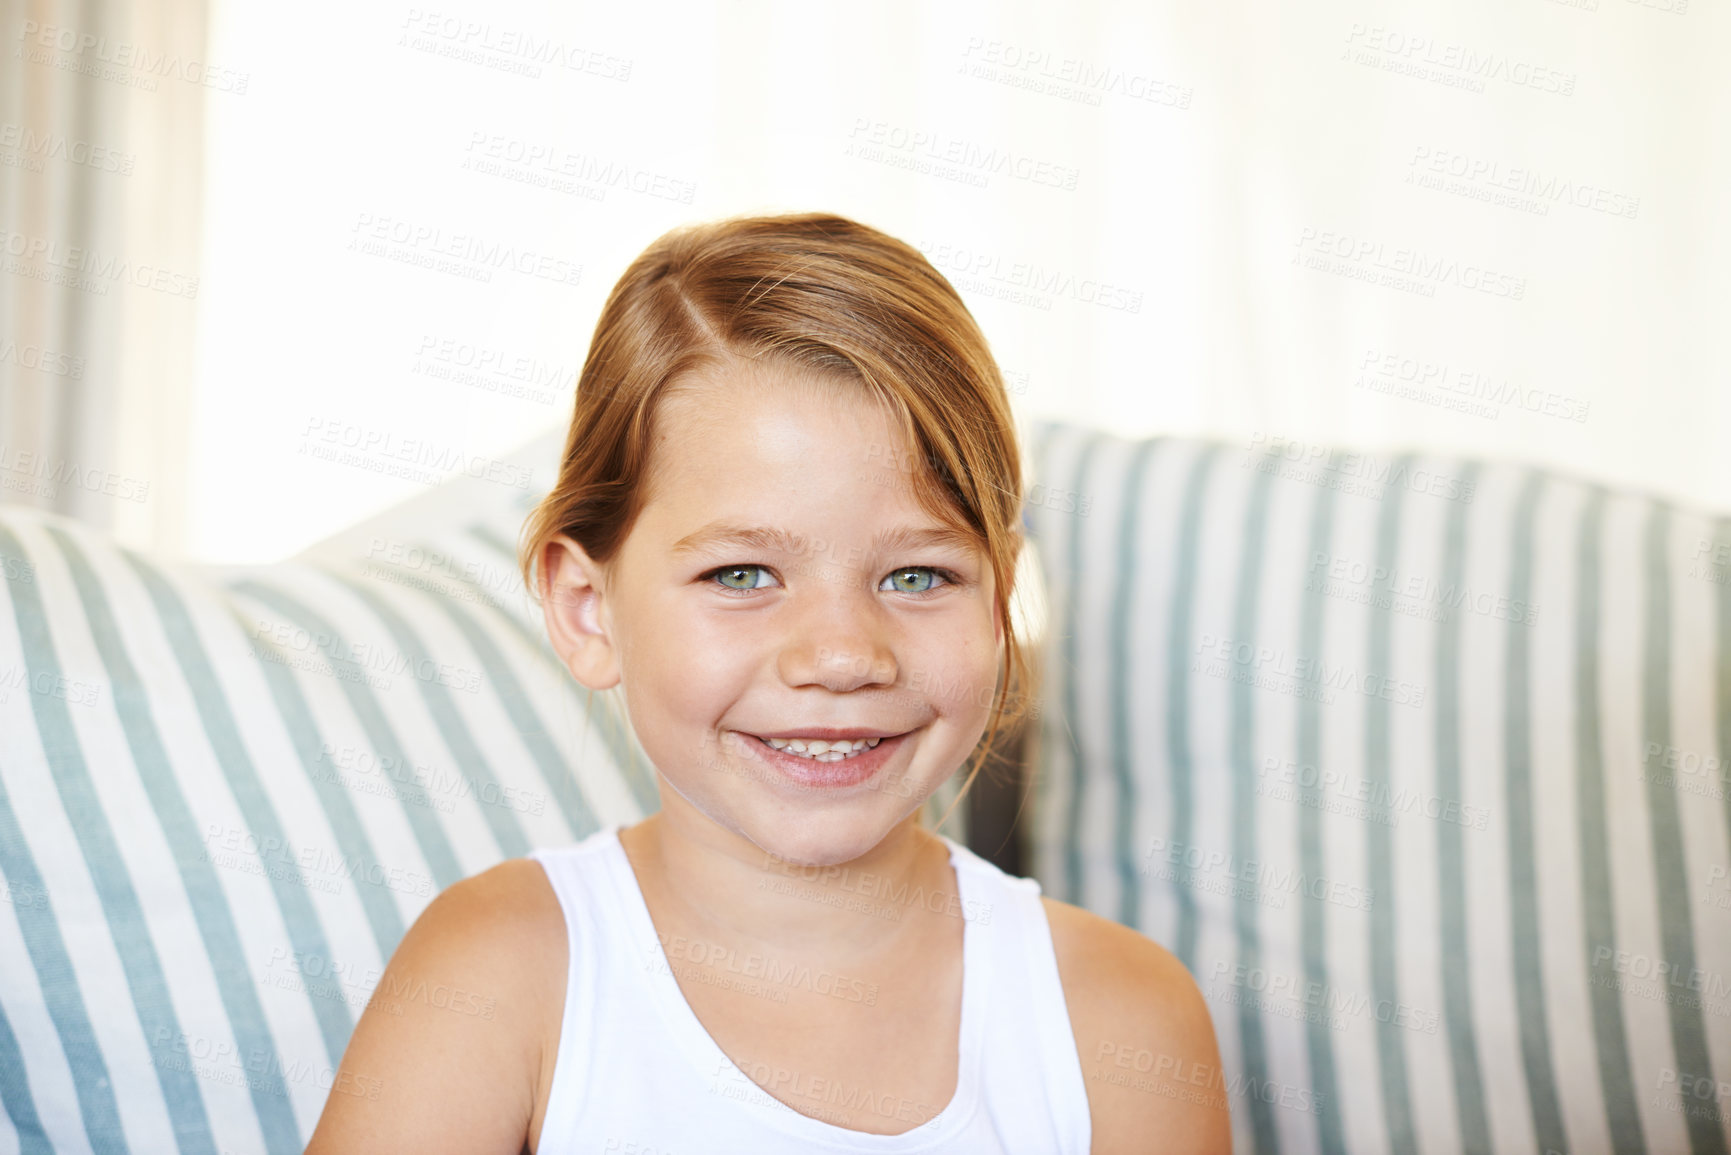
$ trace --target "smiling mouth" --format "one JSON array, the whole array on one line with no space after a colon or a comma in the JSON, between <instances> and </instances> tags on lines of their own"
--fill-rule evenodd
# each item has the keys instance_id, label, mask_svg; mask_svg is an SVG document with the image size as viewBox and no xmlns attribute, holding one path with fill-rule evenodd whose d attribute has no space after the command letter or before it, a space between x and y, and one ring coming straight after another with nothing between
<instances>
[{"instance_id":1,"label":"smiling mouth","mask_svg":"<svg viewBox=\"0 0 1731 1155\"><path fill-rule=\"evenodd\" d=\"M761 742L775 750L821 762L838 762L846 760L878 745L882 740L879 736L852 740L758 738Z\"/></svg>"},{"instance_id":2,"label":"smiling mouth","mask_svg":"<svg viewBox=\"0 0 1731 1155\"><path fill-rule=\"evenodd\" d=\"M744 749L748 757L755 757L800 788L842 789L861 786L880 776L891 763L899 760L905 746L920 729L899 732L865 729L814 728L804 733L791 729L770 735L754 734L747 731L732 731L738 741L756 743Z\"/></svg>"}]
</instances>

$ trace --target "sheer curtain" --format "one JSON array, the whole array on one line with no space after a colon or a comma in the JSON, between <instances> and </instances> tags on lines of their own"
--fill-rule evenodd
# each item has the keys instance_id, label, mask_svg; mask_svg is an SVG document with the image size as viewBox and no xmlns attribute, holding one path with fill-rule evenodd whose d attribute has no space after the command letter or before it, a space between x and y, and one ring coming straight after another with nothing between
<instances>
[{"instance_id":1,"label":"sheer curtain","mask_svg":"<svg viewBox=\"0 0 1731 1155\"><path fill-rule=\"evenodd\" d=\"M203 106L208 94L236 81L207 62L205 6L197 0L0 0L0 260L0 500L51 509L109 529L129 543L182 550L190 501L187 481L201 224Z\"/></svg>"},{"instance_id":2,"label":"sheer curtain","mask_svg":"<svg viewBox=\"0 0 1731 1155\"><path fill-rule=\"evenodd\" d=\"M1731 36L1724 7L1691 0L1540 0L1468 6L1362 0L1033 4L813 4L760 0L642 8L516 0L431 6L313 0L293 7L216 2L206 56L229 86L161 82L154 93L99 84L108 117L132 134L203 104L207 175L194 182L198 122L183 115L173 138L114 137L138 156L134 174L5 171L7 219L28 211L38 232L95 227L101 201L67 196L62 185L140 201L185 179L159 219L184 223L202 194L203 257L180 227L105 237L106 250L198 270L196 361L183 362L190 303L131 285L97 298L0 277L13 333L27 322L88 358L81 381L6 366L5 421L65 455L117 439L114 460L152 480L148 502L66 495L166 546L233 561L278 557L461 470L507 476L497 461L537 432L560 424L600 301L625 264L653 237L680 222L745 211L830 208L913 241L956 283L989 333L1023 417L1059 417L1130 433L1165 431L1293 448L1431 449L1533 461L1714 508L1731 509L1731 403L1721 322L1731 302L1727 213ZM17 60L13 38L5 62L9 108L34 84L39 116L63 116L72 72ZM138 43L169 43L192 23L138 30Z\"/></svg>"}]
</instances>

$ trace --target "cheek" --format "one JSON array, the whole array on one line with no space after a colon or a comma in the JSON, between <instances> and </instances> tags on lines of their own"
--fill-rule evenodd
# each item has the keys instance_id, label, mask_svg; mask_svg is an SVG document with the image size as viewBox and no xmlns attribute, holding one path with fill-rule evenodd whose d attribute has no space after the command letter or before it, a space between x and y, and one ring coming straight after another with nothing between
<instances>
[{"instance_id":1,"label":"cheek","mask_svg":"<svg viewBox=\"0 0 1731 1155\"><path fill-rule=\"evenodd\" d=\"M637 606L628 642L621 657L622 676L628 693L635 688L639 697L667 722L709 724L746 680L751 659L744 640L726 629L726 622L719 623L692 612L678 598Z\"/></svg>"},{"instance_id":2,"label":"cheek","mask_svg":"<svg viewBox=\"0 0 1731 1155\"><path fill-rule=\"evenodd\" d=\"M718 765L724 757L716 745L711 726L725 711L729 698L728 682L703 655L701 646L687 644L678 630L652 631L641 637L622 666L623 684L633 730L651 764L686 788L702 789L703 770Z\"/></svg>"},{"instance_id":3,"label":"cheek","mask_svg":"<svg viewBox=\"0 0 1731 1155\"><path fill-rule=\"evenodd\" d=\"M989 624L982 630L972 623L969 629L921 640L918 650L911 655L905 673L910 687L926 694L937 712L962 723L983 722L989 713L998 676L998 656Z\"/></svg>"}]
</instances>

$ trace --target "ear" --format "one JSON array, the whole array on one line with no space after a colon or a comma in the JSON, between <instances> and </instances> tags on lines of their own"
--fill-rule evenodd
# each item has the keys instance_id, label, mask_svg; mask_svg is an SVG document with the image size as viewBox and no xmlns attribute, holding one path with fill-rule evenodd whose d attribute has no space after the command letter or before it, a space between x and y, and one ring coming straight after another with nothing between
<instances>
[{"instance_id":1,"label":"ear","mask_svg":"<svg viewBox=\"0 0 1731 1155\"><path fill-rule=\"evenodd\" d=\"M610 689L621 681L617 649L612 638L611 616L605 598L604 572L575 540L561 533L548 542L541 555L543 610L550 641L559 658L580 684L593 691Z\"/></svg>"}]
</instances>

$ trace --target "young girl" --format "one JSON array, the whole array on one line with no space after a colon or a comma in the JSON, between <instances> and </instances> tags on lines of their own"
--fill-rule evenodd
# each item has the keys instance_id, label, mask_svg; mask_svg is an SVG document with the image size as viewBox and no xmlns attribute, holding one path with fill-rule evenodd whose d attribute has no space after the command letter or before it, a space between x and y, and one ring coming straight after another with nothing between
<instances>
[{"instance_id":1,"label":"young girl","mask_svg":"<svg viewBox=\"0 0 1731 1155\"><path fill-rule=\"evenodd\" d=\"M803 215L730 219L664 235L631 265L605 303L581 377L559 479L524 527L524 578L540 597L552 645L576 679L594 692L618 686L634 730L658 774L661 810L639 823L500 864L441 893L397 947L382 985L439 984L496 1008L490 1019L412 1001L364 1011L337 1078L369 1078L378 1097L331 1095L309 1152L677 1153L1226 1152L1231 1144L1212 1022L1189 973L1137 932L1051 899L920 824L919 808L997 730L1025 664L1008 607L1020 541L1021 467L1006 392L981 332L950 284L912 247L844 217Z\"/></svg>"}]
</instances>

